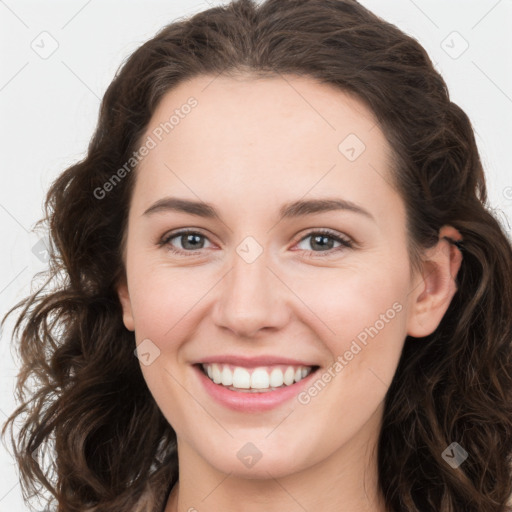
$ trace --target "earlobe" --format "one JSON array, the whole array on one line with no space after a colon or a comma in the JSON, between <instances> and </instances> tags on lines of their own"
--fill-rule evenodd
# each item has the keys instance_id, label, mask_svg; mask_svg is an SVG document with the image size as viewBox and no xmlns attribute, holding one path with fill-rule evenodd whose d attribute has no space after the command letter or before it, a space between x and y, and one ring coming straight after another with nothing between
<instances>
[{"instance_id":1,"label":"earlobe","mask_svg":"<svg viewBox=\"0 0 512 512\"><path fill-rule=\"evenodd\" d=\"M408 322L408 335L416 337L423 337L433 333L440 323L450 304L453 297L457 291L456 278L462 262L462 255L460 247L454 243L463 240L459 232L451 226L442 226L439 235L439 240L435 247L428 250L425 257L421 283L413 293L410 315Z\"/></svg>"},{"instance_id":2,"label":"earlobe","mask_svg":"<svg viewBox=\"0 0 512 512\"><path fill-rule=\"evenodd\" d=\"M125 279L121 284L118 285L117 290L118 296L122 307L123 313L123 322L126 328L131 331L135 330L131 304L130 299L128 287Z\"/></svg>"}]
</instances>

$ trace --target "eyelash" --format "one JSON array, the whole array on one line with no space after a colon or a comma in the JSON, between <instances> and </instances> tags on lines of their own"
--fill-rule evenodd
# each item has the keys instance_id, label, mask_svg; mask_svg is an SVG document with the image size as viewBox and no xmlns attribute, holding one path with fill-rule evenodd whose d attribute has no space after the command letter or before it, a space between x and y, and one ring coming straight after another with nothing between
<instances>
[{"instance_id":1,"label":"eyelash","mask_svg":"<svg viewBox=\"0 0 512 512\"><path fill-rule=\"evenodd\" d=\"M342 244L339 247L322 251L305 251L307 256L318 257L328 257L345 249L354 249L354 242L347 237L343 237L332 231L325 229L318 229L320 230L311 231L296 242L299 243L313 235L321 235L332 239ZM194 253L199 253L201 249L197 251L188 251L180 249L177 249L170 245L170 241L177 237L185 235L198 235L201 237L207 238L206 236L199 232L191 230L184 230L164 235L158 243L159 246L168 246L171 253L189 257Z\"/></svg>"}]
</instances>

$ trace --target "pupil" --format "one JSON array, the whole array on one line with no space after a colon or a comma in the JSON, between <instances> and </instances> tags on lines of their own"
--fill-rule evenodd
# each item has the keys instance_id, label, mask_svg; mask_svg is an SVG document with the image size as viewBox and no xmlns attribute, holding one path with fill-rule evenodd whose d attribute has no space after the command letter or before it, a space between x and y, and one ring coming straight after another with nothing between
<instances>
[{"instance_id":1,"label":"pupil","mask_svg":"<svg viewBox=\"0 0 512 512\"><path fill-rule=\"evenodd\" d=\"M182 242L184 237L185 241L184 245L182 246L186 248L186 244L195 240L196 242L201 238L199 235L191 234L187 234L189 235L184 235L182 238ZM197 248L197 245L194 245L192 242L191 247L192 248Z\"/></svg>"},{"instance_id":2,"label":"pupil","mask_svg":"<svg viewBox=\"0 0 512 512\"><path fill-rule=\"evenodd\" d=\"M331 240L331 243L329 243L326 245L330 247L327 248L332 248L331 246L333 242L333 240L329 237L324 235L321 235L313 237L314 241L314 243L313 245L317 243L318 240L320 240L324 241L324 245L320 244L319 246L320 248L324 248L326 247L325 242L325 240Z\"/></svg>"}]
</instances>

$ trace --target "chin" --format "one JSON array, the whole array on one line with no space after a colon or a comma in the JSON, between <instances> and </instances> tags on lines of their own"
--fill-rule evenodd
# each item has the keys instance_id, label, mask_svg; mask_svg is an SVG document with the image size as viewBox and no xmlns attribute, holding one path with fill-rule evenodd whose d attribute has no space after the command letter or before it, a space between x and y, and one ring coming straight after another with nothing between
<instances>
[{"instance_id":1,"label":"chin","mask_svg":"<svg viewBox=\"0 0 512 512\"><path fill-rule=\"evenodd\" d=\"M311 458L304 456L298 459L299 448L290 447L285 449L281 446L273 446L269 442L266 447L261 447L261 450L256 447L258 443L242 443L235 440L236 447L222 447L214 453L210 452L202 456L205 460L219 472L244 479L267 479L273 477L282 477L293 474L304 469L311 464Z\"/></svg>"}]
</instances>

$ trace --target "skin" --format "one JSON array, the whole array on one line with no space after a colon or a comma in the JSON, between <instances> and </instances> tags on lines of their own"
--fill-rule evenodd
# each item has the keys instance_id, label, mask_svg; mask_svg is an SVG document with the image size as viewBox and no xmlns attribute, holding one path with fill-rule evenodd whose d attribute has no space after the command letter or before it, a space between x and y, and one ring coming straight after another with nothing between
<instances>
[{"instance_id":1,"label":"skin","mask_svg":"<svg viewBox=\"0 0 512 512\"><path fill-rule=\"evenodd\" d=\"M140 367L154 399L177 434L180 477L167 502L166 512L223 511L386 511L377 482L376 455L385 395L395 373L406 336L424 337L436 330L456 290L455 279L462 255L442 237L461 238L451 226L442 227L439 244L425 252L422 271L410 273L404 203L392 185L388 161L391 149L370 111L358 100L337 89L304 77L291 76L262 79L200 76L166 93L149 123L147 137L192 95L199 103L140 163L130 209L125 252L126 279L118 288L126 328L135 331L137 344L148 338L161 352L151 364ZM229 354L291 356L320 365L320 374L349 349L353 340L397 303L402 308L307 405L293 399L273 410L256 414L232 411L213 401L205 392L190 364L210 355ZM325 212L278 221L279 207L290 200L336 197L351 201L368 211L373 218L347 210ZM160 198L172 196L212 203L223 220L202 218L185 212L163 211L144 216L144 212ZM366 149L354 162L348 160L337 147L351 132L364 142ZM335 251L341 244L328 238L326 249L315 244L315 230L326 228L357 243L354 247ZM251 264L238 255L236 248L250 235L264 251ZM174 237L165 247L157 244L165 234L183 228L193 228L205 237L187 246L187 237ZM255 465L246 468L236 454L249 441L263 454ZM189 252L185 256L170 253L170 246Z\"/></svg>"}]
</instances>

